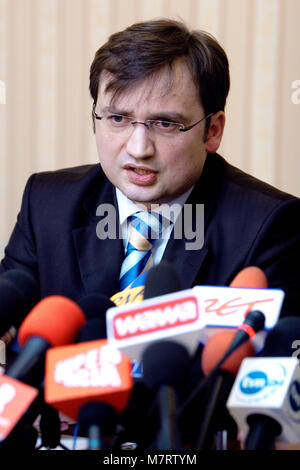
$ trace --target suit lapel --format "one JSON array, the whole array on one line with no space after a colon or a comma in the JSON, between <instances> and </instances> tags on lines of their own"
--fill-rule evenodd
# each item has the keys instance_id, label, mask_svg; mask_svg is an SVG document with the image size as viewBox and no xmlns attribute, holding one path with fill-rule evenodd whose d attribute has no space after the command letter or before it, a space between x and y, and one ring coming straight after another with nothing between
<instances>
[{"instance_id":1,"label":"suit lapel","mask_svg":"<svg viewBox=\"0 0 300 470\"><path fill-rule=\"evenodd\" d=\"M209 227L211 231L214 221L213 217L218 199L220 197L221 183L223 176L223 160L218 154L208 154L206 160L201 177L196 184L183 209L181 218L177 220L174 229L174 234L177 224L181 224L182 239L176 239L172 236L167 245L163 259L174 265L180 278L182 288L185 289L201 282L201 272L205 260L210 252L206 235ZM195 249L187 248L188 244L193 247L193 240L186 237L187 233L194 231L199 235L202 230L203 243L202 247ZM195 214L197 204L203 205L204 216L203 220ZM193 216L191 219L191 207ZM195 225L196 220L197 226Z\"/></svg>"},{"instance_id":2,"label":"suit lapel","mask_svg":"<svg viewBox=\"0 0 300 470\"><path fill-rule=\"evenodd\" d=\"M118 235L119 219L113 186L107 181L101 182L101 193L99 197L99 189L85 202L84 208L88 215L88 223L84 227L78 228L73 230L73 238L79 266L82 280L86 293L98 292L109 297L119 291L119 275L123 253L123 242ZM116 238L100 238L98 235L109 230L116 230ZM97 210L102 212L102 218L99 212L97 216Z\"/></svg>"}]
</instances>

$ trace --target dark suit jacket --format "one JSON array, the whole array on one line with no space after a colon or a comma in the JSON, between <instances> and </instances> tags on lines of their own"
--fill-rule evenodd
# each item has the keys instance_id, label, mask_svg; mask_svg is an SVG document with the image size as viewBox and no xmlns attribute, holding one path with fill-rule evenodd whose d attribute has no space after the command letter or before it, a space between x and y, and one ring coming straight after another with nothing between
<instances>
[{"instance_id":1,"label":"dark suit jacket","mask_svg":"<svg viewBox=\"0 0 300 470\"><path fill-rule=\"evenodd\" d=\"M294 315L300 313L300 199L282 192L250 176L230 165L218 154L209 154L202 175L188 199L189 204L204 204L205 221L204 246L198 250L185 250L185 244L191 240L169 240L163 259L172 263L177 270L184 289L196 284L219 285L228 285L238 272L245 267L252 265L260 267L265 273L270 287L282 288L286 294L282 315ZM97 292L110 296L119 291L118 279L123 256L123 240L113 239L100 240L96 234L96 227L100 219L96 214L97 207L102 203L116 204L115 190L103 173L99 165L88 165L32 175L26 186L18 219L5 252L5 257L0 266L0 272L9 269L26 269L39 278L42 297L54 294L64 295L75 300L91 292Z\"/></svg>"}]
</instances>

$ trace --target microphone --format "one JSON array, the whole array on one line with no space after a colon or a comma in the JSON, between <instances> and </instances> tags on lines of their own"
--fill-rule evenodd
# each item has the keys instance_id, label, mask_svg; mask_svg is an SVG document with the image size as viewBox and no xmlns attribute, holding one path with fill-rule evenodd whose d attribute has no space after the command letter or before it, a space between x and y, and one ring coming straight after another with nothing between
<instances>
[{"instance_id":1,"label":"microphone","mask_svg":"<svg viewBox=\"0 0 300 470\"><path fill-rule=\"evenodd\" d=\"M284 295L283 291L279 289L250 288L199 286L162 295L157 295L162 281L158 280L157 287L154 291L156 297L148 298L134 304L117 306L107 310L107 334L109 341L133 360L139 361L146 345L158 340L171 338L184 345L192 355L200 348L199 343L205 343L206 339L215 329L234 328L240 325L249 311L262 311L266 319L265 330L270 329L278 319ZM261 346L265 334L262 332L254 338L258 348ZM266 278L262 271L254 268L244 271L249 274L254 271L260 273L262 278ZM248 337L243 332L238 335ZM151 278L149 273L145 282ZM243 277L245 286L245 273ZM253 284L253 279L249 281ZM159 265L155 268L159 269Z\"/></svg>"},{"instance_id":2,"label":"microphone","mask_svg":"<svg viewBox=\"0 0 300 470\"><path fill-rule=\"evenodd\" d=\"M228 358L224 350L228 351L235 337L234 332L230 331L222 331L209 338L202 353L202 369L206 377L206 382L210 385L206 391L206 395L204 415L201 421L201 428L197 440L197 449L202 450L211 448L214 435L219 431L228 429L232 434L236 433L236 428L225 407L228 396L241 363L244 358L255 355L255 350L250 341L245 342L236 349ZM223 357L227 357L226 361ZM218 362L219 356L221 358Z\"/></svg>"},{"instance_id":3,"label":"microphone","mask_svg":"<svg viewBox=\"0 0 300 470\"><path fill-rule=\"evenodd\" d=\"M1 448L10 448L14 443L16 438L21 440L26 426L30 428L34 420L39 413L40 407L43 406L41 394L38 389L28 386L25 382L37 382L40 389L41 376L44 372L40 370L45 351L53 344L64 344L71 341L86 320L80 308L73 301L61 296L50 296L40 301L27 316L21 325L18 336L19 342L23 347L16 359L10 364L2 378L14 393L13 401L9 404L8 413L10 425L5 431L6 438ZM28 380L28 374L34 372L34 376Z\"/></svg>"},{"instance_id":4,"label":"microphone","mask_svg":"<svg viewBox=\"0 0 300 470\"><path fill-rule=\"evenodd\" d=\"M180 437L178 432L177 413L177 403L179 396L180 387L185 383L189 369L190 363L190 358L186 349L180 344L170 341L165 341L152 344L145 350L142 361L144 373L143 381L148 388L156 392L160 419L160 426L157 441L158 449L163 450L172 450L180 448Z\"/></svg>"},{"instance_id":5,"label":"microphone","mask_svg":"<svg viewBox=\"0 0 300 470\"><path fill-rule=\"evenodd\" d=\"M76 302L83 312L87 320L80 330L74 342L83 342L106 337L105 310L114 305L108 298L101 294L88 294ZM60 437L60 421L58 411L47 404L43 402L41 405L41 417L40 421L41 443L40 447L44 447L52 449L57 447L66 448L61 442Z\"/></svg>"},{"instance_id":6,"label":"microphone","mask_svg":"<svg viewBox=\"0 0 300 470\"><path fill-rule=\"evenodd\" d=\"M76 302L80 308L84 311L86 319L88 320L96 318L95 319L105 320L105 316L106 312L109 308L115 307L115 305L109 298L102 294L98 293L91 293L84 296L77 301Z\"/></svg>"},{"instance_id":7,"label":"microphone","mask_svg":"<svg viewBox=\"0 0 300 470\"><path fill-rule=\"evenodd\" d=\"M300 317L287 317L280 319L277 323L268 333L265 340L264 345L262 352L262 356L267 357L288 357L293 355L293 343L300 340Z\"/></svg>"},{"instance_id":8,"label":"microphone","mask_svg":"<svg viewBox=\"0 0 300 470\"><path fill-rule=\"evenodd\" d=\"M268 288L268 282L266 277L263 271L259 268L255 266L249 266L240 271L230 283L230 287L253 288Z\"/></svg>"},{"instance_id":9,"label":"microphone","mask_svg":"<svg viewBox=\"0 0 300 470\"><path fill-rule=\"evenodd\" d=\"M25 317L39 300L40 296L39 287L37 282L33 276L26 272L21 270L9 270L1 274L0 279L0 307L1 311L0 316L0 336L4 335L13 325L17 329Z\"/></svg>"},{"instance_id":10,"label":"microphone","mask_svg":"<svg viewBox=\"0 0 300 470\"><path fill-rule=\"evenodd\" d=\"M52 346L56 346L71 343L79 330L85 322L85 317L79 306L71 300L62 296L49 296L40 301L31 311L21 325L18 334L18 339L22 349L17 358L10 364L5 373L9 377L19 380L23 380L28 373L38 364L48 348Z\"/></svg>"},{"instance_id":11,"label":"microphone","mask_svg":"<svg viewBox=\"0 0 300 470\"><path fill-rule=\"evenodd\" d=\"M110 448L104 439L108 436L112 436L115 430L117 421L116 413L113 407L105 403L96 401L94 402L86 402L80 409L78 417L79 429L80 434L88 437L88 446L87 450L106 450Z\"/></svg>"},{"instance_id":12,"label":"microphone","mask_svg":"<svg viewBox=\"0 0 300 470\"><path fill-rule=\"evenodd\" d=\"M160 296L174 292L180 291L182 289L178 274L174 267L170 263L163 261L160 263L150 268L147 275L145 283L144 295L144 299L149 299L155 297Z\"/></svg>"},{"instance_id":13,"label":"microphone","mask_svg":"<svg viewBox=\"0 0 300 470\"><path fill-rule=\"evenodd\" d=\"M155 396L155 393L146 386L142 377L141 366L139 362L133 360L133 370L134 384L126 407L121 414L118 424L118 430L115 442L115 449L123 448L126 446L132 448L133 445L139 449L147 449L154 440L158 423L157 408L153 405ZM178 275L175 269L170 263L164 261L150 268L147 272L144 291L144 300L178 291L181 287Z\"/></svg>"},{"instance_id":14,"label":"microphone","mask_svg":"<svg viewBox=\"0 0 300 470\"><path fill-rule=\"evenodd\" d=\"M41 415L40 420L39 427L41 435L41 441L40 445L35 449L38 450L43 447L50 449L56 449L58 446L65 450L69 450L61 441L61 424L59 415L57 411L43 401L40 406L41 407L40 412Z\"/></svg>"},{"instance_id":15,"label":"microphone","mask_svg":"<svg viewBox=\"0 0 300 470\"><path fill-rule=\"evenodd\" d=\"M78 306L82 309L88 321L83 326L80 331L76 342L81 342L90 341L98 339L103 339L107 337L106 318L106 311L110 308L115 307L115 304L107 297L101 294L97 293L93 293L87 295L83 297L77 302Z\"/></svg>"},{"instance_id":16,"label":"microphone","mask_svg":"<svg viewBox=\"0 0 300 470\"><path fill-rule=\"evenodd\" d=\"M84 404L96 401L108 404L119 413L125 408L132 387L131 366L130 360L106 341L108 340L103 339L75 344L62 347L55 347L48 350L46 354L45 397L46 402L72 419L77 421L80 409Z\"/></svg>"},{"instance_id":17,"label":"microphone","mask_svg":"<svg viewBox=\"0 0 300 470\"><path fill-rule=\"evenodd\" d=\"M238 327L230 345L221 358L218 362L205 378L196 386L184 403L181 408L181 412L185 409L196 396L207 384L210 379L218 372L221 367L230 356L236 351L247 341L252 338L259 331L264 328L265 318L263 313L258 311L248 313L243 323ZM214 337L215 335L211 336L211 341L214 342ZM207 347L205 345L202 355ZM223 332L218 333L221 335Z\"/></svg>"},{"instance_id":18,"label":"microphone","mask_svg":"<svg viewBox=\"0 0 300 470\"><path fill-rule=\"evenodd\" d=\"M247 314L245 319L243 323L237 328L237 331L228 349L224 355L211 373L214 373L214 370L217 370L226 360L229 356L243 344L250 339L254 337L256 333L264 329L265 321L265 317L263 313L259 311L252 311Z\"/></svg>"},{"instance_id":19,"label":"microphone","mask_svg":"<svg viewBox=\"0 0 300 470\"><path fill-rule=\"evenodd\" d=\"M291 357L293 342L300 337L300 319L296 317L285 317L279 321L266 337L265 346L261 357L244 360L238 374L227 403L227 407L241 430L246 436L244 450L273 450L276 438L280 441L295 443L299 442L300 380L300 372L297 357Z\"/></svg>"},{"instance_id":20,"label":"microphone","mask_svg":"<svg viewBox=\"0 0 300 470\"><path fill-rule=\"evenodd\" d=\"M78 416L79 434L88 437L88 450L101 450L106 449L105 437L113 435L116 426L117 416L114 408L109 404L97 401L89 401L80 408ZM99 302L104 306L100 313L104 313L106 307L113 302L105 298L101 299L99 295L96 294L80 301L82 306L91 305L91 312L94 306L98 304L96 311L98 314L98 318L90 318L80 331L78 338L78 343L83 343L87 341L94 341L106 337L106 330L105 317L99 317Z\"/></svg>"}]
</instances>

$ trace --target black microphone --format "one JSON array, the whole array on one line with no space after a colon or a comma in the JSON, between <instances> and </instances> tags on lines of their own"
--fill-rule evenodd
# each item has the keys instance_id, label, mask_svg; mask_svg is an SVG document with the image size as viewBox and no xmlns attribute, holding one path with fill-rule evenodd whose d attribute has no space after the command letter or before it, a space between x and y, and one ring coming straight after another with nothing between
<instances>
[{"instance_id":1,"label":"black microphone","mask_svg":"<svg viewBox=\"0 0 300 470\"><path fill-rule=\"evenodd\" d=\"M108 450L111 446L106 440L107 436L111 437L114 434L117 422L117 418L116 413L113 407L105 403L97 402L88 402L83 405L80 410L78 415L79 431L80 434L88 437L88 446L87 450Z\"/></svg>"},{"instance_id":2,"label":"black microphone","mask_svg":"<svg viewBox=\"0 0 300 470\"><path fill-rule=\"evenodd\" d=\"M69 450L61 441L61 424L59 415L58 411L53 408L47 404L43 401L40 405L40 412L41 416L40 418L39 427L41 435L41 441L40 445L35 449L38 450L43 447L47 449L55 449L60 446L64 450Z\"/></svg>"},{"instance_id":3,"label":"black microphone","mask_svg":"<svg viewBox=\"0 0 300 470\"><path fill-rule=\"evenodd\" d=\"M215 367L215 370L219 368L233 352L239 348L243 344L250 339L255 336L255 334L263 329L265 324L265 315L260 311L257 310L248 312L244 321L238 328L235 336L230 346L223 357L220 361Z\"/></svg>"},{"instance_id":4,"label":"black microphone","mask_svg":"<svg viewBox=\"0 0 300 470\"><path fill-rule=\"evenodd\" d=\"M226 402L234 382L235 376L243 359L248 356L252 356L256 353L250 341L246 342L234 351L226 361L219 361L220 366L217 370L214 365L218 360L219 355L224 356L223 350L228 350L228 343L235 341L231 339L235 332L225 330L215 334L208 339L202 354L202 369L207 378L202 381L206 384L206 388L202 397L204 408L199 423L195 446L199 450L209 450L213 447L214 439L221 435L228 437L230 439L235 439L237 434L237 428L236 424L229 414L226 408ZM189 413L192 414L195 409L193 404ZM216 372L211 374L212 369ZM227 441L224 446L227 448Z\"/></svg>"},{"instance_id":5,"label":"black microphone","mask_svg":"<svg viewBox=\"0 0 300 470\"><path fill-rule=\"evenodd\" d=\"M81 342L93 340L98 339L103 339L107 338L106 315L106 311L110 308L115 307L115 304L107 297L101 294L97 293L93 293L85 296L78 300L77 303L84 313L88 321L83 326L79 332L76 342Z\"/></svg>"},{"instance_id":6,"label":"black microphone","mask_svg":"<svg viewBox=\"0 0 300 470\"><path fill-rule=\"evenodd\" d=\"M158 410L154 400L156 394L144 383L142 370L141 377L134 377L134 385L129 400L125 409L121 414L118 424L118 431L114 445L116 450L123 446L136 446L138 450L147 450L155 438L156 432L159 422ZM178 274L174 267L168 262L162 261L162 262L150 268L147 274L145 282L144 296L144 300L182 290Z\"/></svg>"},{"instance_id":7,"label":"black microphone","mask_svg":"<svg viewBox=\"0 0 300 470\"><path fill-rule=\"evenodd\" d=\"M18 328L26 316L40 299L40 293L39 286L35 278L27 272L20 270L9 270L1 274L0 279L0 336L2 335L12 327Z\"/></svg>"},{"instance_id":8,"label":"black microphone","mask_svg":"<svg viewBox=\"0 0 300 470\"><path fill-rule=\"evenodd\" d=\"M179 277L174 267L168 262L163 261L160 263L150 268L145 281L144 299L148 299L159 296L182 290Z\"/></svg>"},{"instance_id":9,"label":"black microphone","mask_svg":"<svg viewBox=\"0 0 300 470\"><path fill-rule=\"evenodd\" d=\"M295 378L289 379L290 383L284 395L282 391L282 406L275 410L270 401L270 406L260 410L258 409L254 413L249 409L247 420L249 426L249 430L245 442L244 450L273 450L275 441L281 434L285 434L287 441L296 443L299 442L299 424L292 417L293 411L290 407L290 416L286 416L288 408L285 404L287 394L289 396L287 400L290 406L294 399L293 397L297 396L296 405L299 411L299 404L300 378L298 374L298 380ZM259 361L265 358L289 357L293 355L293 343L300 338L300 317L286 317L279 320L275 326L268 332L262 353L262 357L257 359L257 370L259 367ZM274 365L278 362L274 358ZM294 440L289 436L294 436Z\"/></svg>"},{"instance_id":10,"label":"black microphone","mask_svg":"<svg viewBox=\"0 0 300 470\"><path fill-rule=\"evenodd\" d=\"M247 354L251 352L250 344L248 348L246 342L264 327L265 317L263 313L259 311L253 311L248 313L243 323L238 327L237 331L225 353L222 353L221 358L213 367L207 367L207 375L203 377L202 373L198 374L200 379L190 390L185 401L178 410L179 420L184 430L184 437L189 441L196 439L195 446L200 450L212 448L214 436L221 428L228 431L230 437L234 438L236 431L236 427L225 409L225 404L233 384L235 377L234 373L239 359L235 353L246 343L246 349L240 352ZM188 423L193 413L193 409L203 416L200 431L196 430L194 424L190 425ZM219 339L225 339L227 335L220 332L210 338L209 343L214 344L214 336ZM231 356L233 360L228 370L222 370L223 365ZM212 361L206 353L206 346L202 353L202 359ZM219 349L215 343L216 358L218 357ZM188 379L195 382L195 376Z\"/></svg>"},{"instance_id":11,"label":"black microphone","mask_svg":"<svg viewBox=\"0 0 300 470\"><path fill-rule=\"evenodd\" d=\"M266 337L261 355L264 357L290 357L294 352L293 348L293 344L296 340L300 340L300 317L287 317L280 319L272 329L268 333Z\"/></svg>"},{"instance_id":12,"label":"black microphone","mask_svg":"<svg viewBox=\"0 0 300 470\"><path fill-rule=\"evenodd\" d=\"M88 438L88 450L103 450L111 448L105 438L113 436L117 422L117 414L113 407L109 404L97 401L92 401L84 404L80 409L78 417L78 425L79 423L78 433L83 436ZM103 339L107 337L106 328L105 312L108 308L115 306L111 300L100 294L90 294L79 301L78 303L84 311L88 313L89 318L86 323L81 329L77 338L78 343Z\"/></svg>"},{"instance_id":13,"label":"black microphone","mask_svg":"<svg viewBox=\"0 0 300 470\"><path fill-rule=\"evenodd\" d=\"M185 383L189 371L190 363L190 357L185 347L178 343L171 341L164 341L162 342L156 342L147 347L143 355L142 361L144 374L143 381L148 388L156 393L160 422L157 439L157 443L158 449L165 450L173 450L181 448L181 438L178 427L177 414L177 405L181 398L180 391Z\"/></svg>"},{"instance_id":14,"label":"black microphone","mask_svg":"<svg viewBox=\"0 0 300 470\"><path fill-rule=\"evenodd\" d=\"M219 370L226 360L241 346L258 332L264 328L265 318L264 314L259 311L252 311L247 314L245 319L243 323L237 328L237 332L225 354L221 358L219 361L205 378L199 382L199 383L190 394L183 404L180 408L179 413L182 413L186 407L190 404Z\"/></svg>"},{"instance_id":15,"label":"black microphone","mask_svg":"<svg viewBox=\"0 0 300 470\"><path fill-rule=\"evenodd\" d=\"M77 301L76 302L79 306L84 312L87 320L94 318L106 319L106 312L109 308L116 307L113 301L112 301L106 296L102 294L98 293L91 293L84 296Z\"/></svg>"}]
</instances>

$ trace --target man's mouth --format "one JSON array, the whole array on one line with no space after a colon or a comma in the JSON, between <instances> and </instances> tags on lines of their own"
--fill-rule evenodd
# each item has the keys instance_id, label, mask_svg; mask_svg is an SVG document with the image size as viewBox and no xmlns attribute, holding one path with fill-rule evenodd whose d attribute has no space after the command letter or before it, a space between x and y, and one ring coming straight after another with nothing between
<instances>
[{"instance_id":1,"label":"man's mouth","mask_svg":"<svg viewBox=\"0 0 300 470\"><path fill-rule=\"evenodd\" d=\"M145 186L152 184L156 181L157 173L157 172L151 169L146 168L142 168L129 165L125 165L125 170L127 171L128 177L131 182L135 184L139 184Z\"/></svg>"},{"instance_id":2,"label":"man's mouth","mask_svg":"<svg viewBox=\"0 0 300 470\"><path fill-rule=\"evenodd\" d=\"M152 170L138 168L130 167L130 171L131 170L140 175L144 175L152 173L154 173L154 171Z\"/></svg>"}]
</instances>

